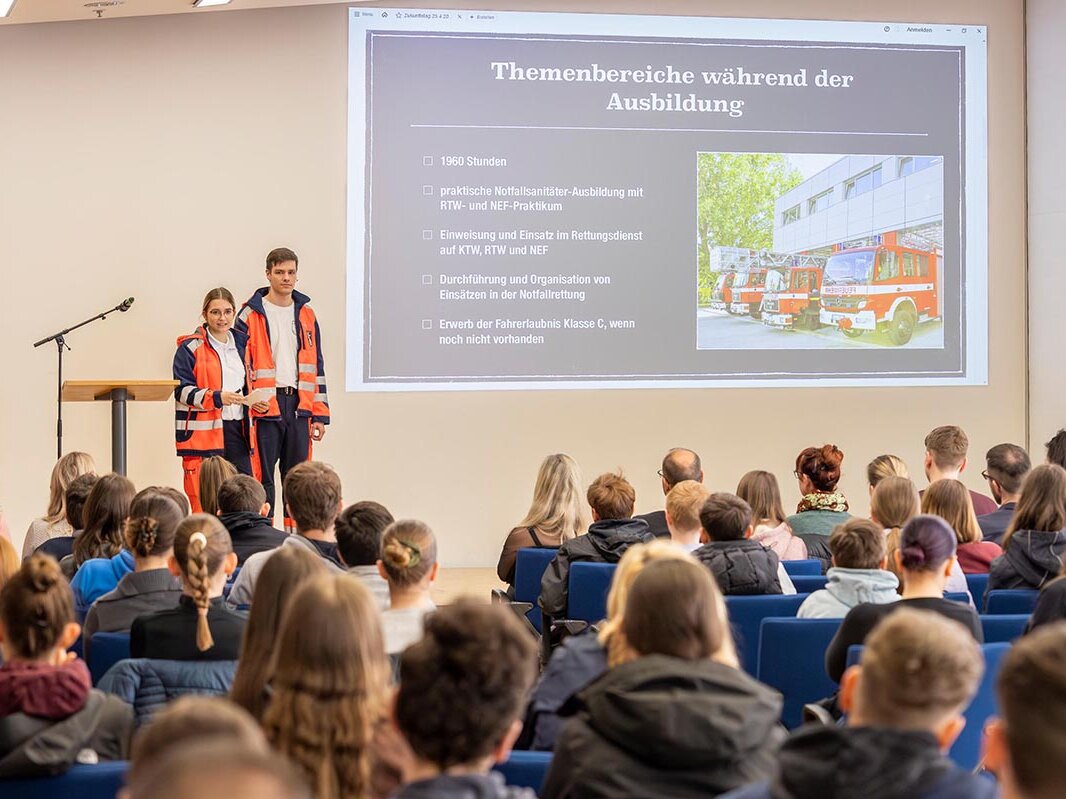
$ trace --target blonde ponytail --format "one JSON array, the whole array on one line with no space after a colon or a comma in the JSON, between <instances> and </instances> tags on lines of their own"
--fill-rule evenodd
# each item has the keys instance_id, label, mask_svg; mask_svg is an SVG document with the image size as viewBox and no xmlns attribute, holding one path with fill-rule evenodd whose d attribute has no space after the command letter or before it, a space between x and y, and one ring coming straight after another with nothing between
<instances>
[{"instance_id":1,"label":"blonde ponytail","mask_svg":"<svg viewBox=\"0 0 1066 799\"><path fill-rule=\"evenodd\" d=\"M174 555L182 571L186 589L191 594L198 613L196 643L199 651L204 652L214 647L214 640L210 630L208 616L211 605L211 587L213 578L218 574L228 556L232 551L232 543L227 530L216 517L206 514L195 514L186 518L179 526L175 534Z\"/></svg>"}]
</instances>

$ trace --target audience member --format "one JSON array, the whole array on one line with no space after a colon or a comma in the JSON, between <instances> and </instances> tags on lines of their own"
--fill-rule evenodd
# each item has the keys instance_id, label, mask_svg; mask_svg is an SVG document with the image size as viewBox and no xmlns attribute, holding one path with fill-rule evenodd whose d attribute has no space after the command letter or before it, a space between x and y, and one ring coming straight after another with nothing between
<instances>
[{"instance_id":1,"label":"audience member","mask_svg":"<svg viewBox=\"0 0 1066 799\"><path fill-rule=\"evenodd\" d=\"M58 536L47 540L33 551L37 554L46 554L53 557L62 564L63 559L72 554L74 541L84 528L84 508L93 487L99 478L94 474L83 474L72 480L65 493L65 518L73 533L69 536Z\"/></svg>"},{"instance_id":2,"label":"audience member","mask_svg":"<svg viewBox=\"0 0 1066 799\"><path fill-rule=\"evenodd\" d=\"M676 484L690 480L703 484L704 476L699 455L690 449L680 448L672 448L664 457L658 475L661 479L663 495L667 495ZM649 530L655 537L670 537L664 509L636 516L634 518L644 520L648 525Z\"/></svg>"},{"instance_id":3,"label":"audience member","mask_svg":"<svg viewBox=\"0 0 1066 799\"><path fill-rule=\"evenodd\" d=\"M182 593L181 584L168 569L168 562L173 555L175 532L185 516L175 502L166 495L153 489L145 489L134 498L125 530L126 551L131 552L135 565L134 571L122 575L114 589L102 595L89 609L83 629L83 651L85 659L89 661L92 635L98 632L128 631L138 616L160 610L170 609L178 603ZM103 560L87 562L77 574L77 578L93 563L111 564Z\"/></svg>"},{"instance_id":4,"label":"audience member","mask_svg":"<svg viewBox=\"0 0 1066 799\"><path fill-rule=\"evenodd\" d=\"M912 608L936 612L966 627L978 643L984 642L982 628L976 611L969 605L944 599L943 594L955 558L956 540L954 533L944 520L937 516L919 515L910 520L902 530L896 560L902 575L903 592L900 601L887 604L860 604L849 611L825 653L827 675L838 684L844 675L848 648L852 645L862 644L872 629L885 617L904 608Z\"/></svg>"},{"instance_id":5,"label":"audience member","mask_svg":"<svg viewBox=\"0 0 1066 799\"><path fill-rule=\"evenodd\" d=\"M904 461L896 455L888 454L882 454L873 459L867 466L867 480L871 496L878 484L887 477L895 477L910 478L909 471Z\"/></svg>"},{"instance_id":6,"label":"audience member","mask_svg":"<svg viewBox=\"0 0 1066 799\"><path fill-rule=\"evenodd\" d=\"M271 505L267 502L265 489L259 481L248 475L236 474L224 480L217 490L215 503L218 507L218 516L229 532L239 567L243 566L248 557L259 552L271 550L282 545L288 536L285 532L273 528L267 516ZM203 473L201 469L201 483Z\"/></svg>"},{"instance_id":7,"label":"audience member","mask_svg":"<svg viewBox=\"0 0 1066 799\"><path fill-rule=\"evenodd\" d=\"M966 433L958 426L948 425L935 428L926 437L924 442L926 450L924 465L925 476L930 484L943 479L952 479L961 480L961 475L965 470L968 463L967 456L969 442ZM970 491L973 507L977 515L984 515L997 511L997 505L989 498L977 492Z\"/></svg>"},{"instance_id":8,"label":"audience member","mask_svg":"<svg viewBox=\"0 0 1066 799\"><path fill-rule=\"evenodd\" d=\"M569 698L604 673L608 667L617 665L629 657L628 649L620 632L627 596L633 580L648 563L660 560L693 560L687 552L667 541L656 539L646 544L638 544L629 548L620 560L612 580L606 606L607 617L596 634L586 634L567 637L554 651L530 698L525 716L525 722L517 748L547 751L552 751L562 722L557 713Z\"/></svg>"},{"instance_id":9,"label":"audience member","mask_svg":"<svg viewBox=\"0 0 1066 799\"><path fill-rule=\"evenodd\" d=\"M23 545L22 558L26 559L48 540L55 538L71 537L76 529L81 529L81 524L71 525L66 516L65 509L65 497L67 489L78 476L95 473L95 463L89 454L82 452L70 452L58 459L51 472L48 507L45 515L32 521L26 533Z\"/></svg>"},{"instance_id":10,"label":"audience member","mask_svg":"<svg viewBox=\"0 0 1066 799\"><path fill-rule=\"evenodd\" d=\"M124 476L112 473L100 477L94 484L86 501L83 512L84 530L74 539L72 555L64 558L60 563L65 576L70 580L82 564L93 558L111 558L121 553L123 545L123 533L131 502L136 493L133 483Z\"/></svg>"},{"instance_id":11,"label":"audience member","mask_svg":"<svg viewBox=\"0 0 1066 799\"><path fill-rule=\"evenodd\" d=\"M1015 513L1003 540L1004 554L991 563L988 590L1007 589L1039 589L1061 572L1063 565L1063 556L1066 544L1066 470L1056 465L1045 464L1035 467L1025 479Z\"/></svg>"},{"instance_id":12,"label":"audience member","mask_svg":"<svg viewBox=\"0 0 1066 799\"><path fill-rule=\"evenodd\" d=\"M1046 463L1053 464L1066 468L1066 429L1061 429L1045 444L1046 450Z\"/></svg>"},{"instance_id":13,"label":"audience member","mask_svg":"<svg viewBox=\"0 0 1066 799\"><path fill-rule=\"evenodd\" d=\"M386 715L389 669L378 612L369 591L357 581L336 573L314 577L297 590L284 612L270 672L271 698L264 711L263 728L275 751L290 757L313 789L315 799L341 799L370 796L372 738Z\"/></svg>"},{"instance_id":14,"label":"audience member","mask_svg":"<svg viewBox=\"0 0 1066 799\"><path fill-rule=\"evenodd\" d=\"M428 525L416 520L400 520L390 525L382 535L381 555L378 564L379 573L388 583L391 605L381 616L386 652L391 655L397 654L422 636L424 616L437 609L430 592L439 570L436 538Z\"/></svg>"},{"instance_id":15,"label":"audience member","mask_svg":"<svg viewBox=\"0 0 1066 799\"><path fill-rule=\"evenodd\" d=\"M0 539L0 588L17 572L20 567L21 562L17 551L12 543L6 539Z\"/></svg>"},{"instance_id":16,"label":"audience member","mask_svg":"<svg viewBox=\"0 0 1066 799\"><path fill-rule=\"evenodd\" d=\"M541 796L545 799L568 796L714 796L735 787L769 777L773 770L774 754L782 738L779 723L781 696L740 671L730 644L729 624L722 596L706 570L688 561L667 560L648 564L632 583L620 631L630 651L629 661L615 666L569 701L562 712L571 717L561 731Z\"/></svg>"},{"instance_id":17,"label":"audience member","mask_svg":"<svg viewBox=\"0 0 1066 799\"><path fill-rule=\"evenodd\" d=\"M896 554L899 549L899 539L902 528L913 518L920 513L921 498L916 486L909 478L889 476L879 481L871 496L870 520L883 528L886 540L886 549L887 569L900 578L901 574L897 565Z\"/></svg>"},{"instance_id":18,"label":"audience member","mask_svg":"<svg viewBox=\"0 0 1066 799\"><path fill-rule=\"evenodd\" d=\"M1066 619L1066 565L1058 578L1046 583L1041 591L1037 602L1028 624L1028 631L1047 624Z\"/></svg>"},{"instance_id":19,"label":"audience member","mask_svg":"<svg viewBox=\"0 0 1066 799\"><path fill-rule=\"evenodd\" d=\"M654 538L645 520L631 518L635 502L635 491L621 473L606 473L596 478L587 491L587 499L592 511L593 521L586 533L563 543L554 559L550 562L542 577L539 604L545 614L558 617L566 613L568 602L568 582L571 563L582 561L617 563L629 547L637 543L646 543Z\"/></svg>"},{"instance_id":20,"label":"audience member","mask_svg":"<svg viewBox=\"0 0 1066 799\"><path fill-rule=\"evenodd\" d=\"M284 478L283 490L286 506L286 516L294 520L297 530L283 539L282 547L300 547L321 556L329 570L335 572L341 571L334 530L335 519L343 506L341 481L331 466L320 462L306 461L291 468ZM249 556L244 563L228 597L228 602L232 608L250 604L255 583L261 569L274 550L267 550Z\"/></svg>"},{"instance_id":21,"label":"audience member","mask_svg":"<svg viewBox=\"0 0 1066 799\"><path fill-rule=\"evenodd\" d=\"M46 776L61 773L88 756L106 760L125 760L133 727L133 710L118 699L93 690L85 662L68 655L67 650L81 634L75 619L73 595L54 558L33 554L0 590L0 751L0 778Z\"/></svg>"},{"instance_id":22,"label":"audience member","mask_svg":"<svg viewBox=\"0 0 1066 799\"><path fill-rule=\"evenodd\" d=\"M999 507L996 511L978 517L977 521L982 531L984 540L1000 544L1013 516L1025 477L1032 468L1029 456L1025 449L1013 444L1001 444L993 447L986 453L986 469L982 474L988 483L993 497Z\"/></svg>"},{"instance_id":23,"label":"audience member","mask_svg":"<svg viewBox=\"0 0 1066 799\"><path fill-rule=\"evenodd\" d=\"M676 484L666 496L666 518L670 540L675 544L690 552L700 548L702 531L699 515L701 509L709 494L702 484L690 479Z\"/></svg>"},{"instance_id":24,"label":"audience member","mask_svg":"<svg viewBox=\"0 0 1066 799\"><path fill-rule=\"evenodd\" d=\"M953 479L944 479L931 483L922 496L922 513L939 516L947 522L956 535L958 563L964 574L987 574L992 561L1003 553L998 544L983 541L968 489L960 481Z\"/></svg>"},{"instance_id":25,"label":"audience member","mask_svg":"<svg viewBox=\"0 0 1066 799\"><path fill-rule=\"evenodd\" d=\"M693 552L694 557L708 568L714 576L722 593L728 595L776 594L796 594L795 588L775 553L750 538L752 531L752 512L747 503L732 494L719 492L710 495L700 510L700 521L708 543Z\"/></svg>"},{"instance_id":26,"label":"audience member","mask_svg":"<svg viewBox=\"0 0 1066 799\"><path fill-rule=\"evenodd\" d=\"M882 799L994 799L995 784L952 763L945 755L966 724L962 714L976 692L984 668L980 649L962 627L931 612L903 609L877 626L867 639L860 664L848 670L841 687L840 702L847 715L847 726L808 725L792 733L781 749L775 776L769 785L752 786L728 794L721 799L854 799L861 796Z\"/></svg>"},{"instance_id":27,"label":"audience member","mask_svg":"<svg viewBox=\"0 0 1066 799\"><path fill-rule=\"evenodd\" d=\"M167 564L171 574L181 579L183 592L176 608L140 616L131 623L130 656L175 660L237 660L246 619L223 606L222 594L226 580L236 567L236 557L232 550L228 532L215 515L195 514L183 520L176 530L173 555Z\"/></svg>"},{"instance_id":28,"label":"audience member","mask_svg":"<svg viewBox=\"0 0 1066 799\"><path fill-rule=\"evenodd\" d=\"M405 786L394 795L397 799L536 799L533 790L506 787L501 775L489 772L493 765L506 760L522 726L518 715L537 670L536 646L514 616L498 605L481 605L465 599L439 611L426 622L425 636L405 650L400 661L400 680L393 707L396 724L415 755Z\"/></svg>"},{"instance_id":29,"label":"audience member","mask_svg":"<svg viewBox=\"0 0 1066 799\"><path fill-rule=\"evenodd\" d=\"M293 548L281 548L268 559L257 583L240 650L240 658L230 693L230 698L260 722L267 701L270 663L274 652L284 611L295 592L310 579L326 573L322 560L306 550Z\"/></svg>"},{"instance_id":30,"label":"audience member","mask_svg":"<svg viewBox=\"0 0 1066 799\"><path fill-rule=\"evenodd\" d=\"M203 512L213 515L218 515L218 492L223 483L230 478L238 474L236 467L222 456L218 455L202 459L198 479L198 498Z\"/></svg>"},{"instance_id":31,"label":"audience member","mask_svg":"<svg viewBox=\"0 0 1066 799\"><path fill-rule=\"evenodd\" d=\"M815 534L829 536L835 527L851 518L847 498L836 489L840 478L840 468L844 455L835 445L827 444L819 448L809 447L802 451L797 458L794 473L798 481L802 498L795 513L785 520L795 535Z\"/></svg>"},{"instance_id":32,"label":"audience member","mask_svg":"<svg viewBox=\"0 0 1066 799\"><path fill-rule=\"evenodd\" d=\"M1000 718L989 723L985 729L985 767L997 775L1002 799L1060 799L1066 795L1066 772L1062 767L1066 752L1066 623L1060 623L1023 639L1014 645L1004 658L997 680L997 695Z\"/></svg>"},{"instance_id":33,"label":"audience member","mask_svg":"<svg viewBox=\"0 0 1066 799\"><path fill-rule=\"evenodd\" d=\"M779 487L776 478L771 472L757 470L746 473L741 479L737 488L737 496L751 506L754 529L752 539L775 552L781 560L802 560L808 558L807 547L802 539L794 535L785 518Z\"/></svg>"},{"instance_id":34,"label":"audience member","mask_svg":"<svg viewBox=\"0 0 1066 799\"><path fill-rule=\"evenodd\" d=\"M899 581L893 573L886 570L886 545L884 532L876 522L854 518L836 528L829 538L829 547L832 553L832 567L827 571L828 579L826 588L812 592L797 611L798 618L844 618L852 608L863 603L886 604L898 600Z\"/></svg>"},{"instance_id":35,"label":"audience member","mask_svg":"<svg viewBox=\"0 0 1066 799\"><path fill-rule=\"evenodd\" d=\"M575 537L587 526L585 506L582 495L582 477L577 463L567 454L554 454L546 457L539 468L531 505L525 517L506 537L497 567L497 576L503 581L513 586L517 553L518 549L530 547L557 549L562 543Z\"/></svg>"},{"instance_id":36,"label":"audience member","mask_svg":"<svg viewBox=\"0 0 1066 799\"><path fill-rule=\"evenodd\" d=\"M389 585L380 573L377 565L381 554L382 536L386 528L395 521L392 514L382 504L372 501L362 501L353 504L340 513L335 523L335 534L340 559L347 569L348 573L362 582L371 592L380 611L387 609L390 603Z\"/></svg>"}]
</instances>

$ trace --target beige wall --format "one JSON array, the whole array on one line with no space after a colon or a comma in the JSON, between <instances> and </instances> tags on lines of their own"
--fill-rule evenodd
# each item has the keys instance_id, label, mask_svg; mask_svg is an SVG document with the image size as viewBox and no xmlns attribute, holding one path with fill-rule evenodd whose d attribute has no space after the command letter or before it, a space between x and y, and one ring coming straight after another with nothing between
<instances>
[{"instance_id":1,"label":"beige wall","mask_svg":"<svg viewBox=\"0 0 1066 799\"><path fill-rule=\"evenodd\" d=\"M635 483L641 511L661 506L656 468L665 448L684 444L702 453L710 486L731 490L746 469L769 468L780 476L788 505L798 499L791 473L795 453L805 445L834 441L846 452L844 487L860 513L868 509L862 466L880 451L896 451L919 473L923 435L936 424L956 422L968 429L978 458L988 446L1026 434L1025 305L1024 94L1022 0L895 0L877 19L983 23L989 27L990 263L993 291L990 386L952 389L810 389L439 393L362 395L343 393L346 36L344 7L334 6L8 27L0 31L0 232L6 277L0 310L11 369L0 399L0 497L18 543L30 518L43 510L54 452L54 350L30 348L32 341L133 294L135 309L70 336L69 378L168 377L176 335L193 327L204 290L222 283L244 296L260 283L262 255L273 246L288 244L301 253L301 289L310 295L322 322L334 420L317 455L341 471L347 500L378 498L400 515L424 518L439 532L446 565L494 564L502 536L526 510L538 461L548 452L565 450L577 458L587 477L621 466ZM622 1L531 4L527 7L603 11L847 18L858 8L851 0L735 0L712 3ZM181 481L172 443L171 407L161 404L131 408L130 475L138 485ZM105 469L109 463L107 406L66 406L66 447L90 450ZM976 463L968 482L980 487Z\"/></svg>"}]
</instances>

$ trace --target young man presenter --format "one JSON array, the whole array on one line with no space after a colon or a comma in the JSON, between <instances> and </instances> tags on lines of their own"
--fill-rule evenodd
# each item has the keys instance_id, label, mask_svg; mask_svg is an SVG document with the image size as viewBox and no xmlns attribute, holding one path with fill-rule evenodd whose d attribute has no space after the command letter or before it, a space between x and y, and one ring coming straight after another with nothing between
<instances>
[{"instance_id":1,"label":"young man presenter","mask_svg":"<svg viewBox=\"0 0 1066 799\"><path fill-rule=\"evenodd\" d=\"M253 470L264 486L272 518L276 503L274 473L280 459L282 481L292 466L310 459L312 441L322 441L329 418L320 329L307 296L295 290L299 257L289 248L276 248L266 256L267 286L257 290L241 309L236 326L248 335L247 356L248 377L253 396L261 396L262 400L253 406L251 415L254 447ZM285 529L291 533L296 527L286 516Z\"/></svg>"}]
</instances>

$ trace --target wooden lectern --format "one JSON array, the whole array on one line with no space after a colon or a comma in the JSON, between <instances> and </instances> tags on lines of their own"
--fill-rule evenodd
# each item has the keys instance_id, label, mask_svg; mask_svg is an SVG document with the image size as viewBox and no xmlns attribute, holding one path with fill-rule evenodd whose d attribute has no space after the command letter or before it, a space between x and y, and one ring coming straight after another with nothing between
<instances>
[{"instance_id":1,"label":"wooden lectern","mask_svg":"<svg viewBox=\"0 0 1066 799\"><path fill-rule=\"evenodd\" d=\"M125 476L127 469L127 426L126 401L165 401L172 398L178 383L173 380L92 381L78 380L63 382L61 400L79 402L111 400L112 436L112 471Z\"/></svg>"}]
</instances>

